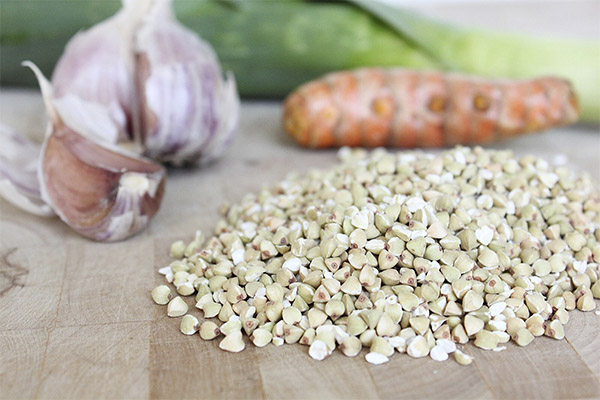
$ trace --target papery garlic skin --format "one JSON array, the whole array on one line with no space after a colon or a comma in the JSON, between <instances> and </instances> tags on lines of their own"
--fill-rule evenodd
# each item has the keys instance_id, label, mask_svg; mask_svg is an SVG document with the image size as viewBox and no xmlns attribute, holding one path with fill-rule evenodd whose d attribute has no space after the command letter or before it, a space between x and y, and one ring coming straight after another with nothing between
<instances>
[{"instance_id":1,"label":"papery garlic skin","mask_svg":"<svg viewBox=\"0 0 600 400\"><path fill-rule=\"evenodd\" d=\"M63 221L84 236L101 241L112 241L121 240L133 235L143 229L158 210L164 192L165 170L159 165L146 160L136 158L116 149L109 149L75 132L63 125L55 125L52 134L48 136L43 148L41 168L42 182L42 196L52 207ZM142 185L132 185L126 181L135 173L139 180L144 181Z\"/></svg>"},{"instance_id":2,"label":"papery garlic skin","mask_svg":"<svg viewBox=\"0 0 600 400\"><path fill-rule=\"evenodd\" d=\"M5 125L0 124L0 167L0 195L15 206L30 213L42 216L52 216L55 212L41 199L40 187L37 175L37 167L39 158L40 146L34 143Z\"/></svg>"},{"instance_id":3,"label":"papery garlic skin","mask_svg":"<svg viewBox=\"0 0 600 400\"><path fill-rule=\"evenodd\" d=\"M39 214L55 213L76 231L95 240L110 241L124 239L142 230L158 210L164 192L165 168L137 154L178 165L193 163L205 164L220 156L232 140L239 114L239 99L232 73L225 80L213 48L177 21L171 8L171 0L124 0L124 7L114 16L71 39L55 69L52 86L32 63L25 62L35 73L39 81L50 122L41 152L32 164L22 164L22 171L13 168L14 160L4 163L0 160L0 193L24 209ZM117 141L120 145L133 144L135 153L116 146ZM37 188L32 166L37 164Z\"/></svg>"},{"instance_id":4,"label":"papery garlic skin","mask_svg":"<svg viewBox=\"0 0 600 400\"><path fill-rule=\"evenodd\" d=\"M134 76L135 70L133 45L135 34L151 1L126 1L120 12L85 31L77 33L68 43L53 72L52 83L55 101L76 102L88 102L104 108L117 129L103 132L103 139L114 144L118 140L131 140L136 109Z\"/></svg>"},{"instance_id":5,"label":"papery garlic skin","mask_svg":"<svg viewBox=\"0 0 600 400\"><path fill-rule=\"evenodd\" d=\"M179 165L187 162L204 164L211 161L221 155L233 137L239 113L239 100L234 79L230 73L224 80L215 52L209 44L201 40L196 34L179 23L173 14L170 0L157 0L137 32L135 45L136 65L137 98L139 102L140 136L146 156Z\"/></svg>"},{"instance_id":6,"label":"papery garlic skin","mask_svg":"<svg viewBox=\"0 0 600 400\"><path fill-rule=\"evenodd\" d=\"M158 210L163 196L166 172L162 166L140 157L117 146L100 140L96 136L75 131L62 117L61 110L55 107L51 85L44 77L36 66L31 63L25 62L36 73L50 120L49 128L42 146L40 161L38 165L38 175L41 197L56 213L65 222L78 233L98 241L113 241L125 239L144 229Z\"/></svg>"},{"instance_id":7,"label":"papery garlic skin","mask_svg":"<svg viewBox=\"0 0 600 400\"><path fill-rule=\"evenodd\" d=\"M52 79L54 90L54 106L63 117L64 122L77 131L98 137L107 142L114 143L135 140L136 151L150 158L177 165L193 163L205 164L221 156L232 140L239 114L239 98L232 73L224 79L216 54L211 46L177 21L172 10L171 0L126 0L121 10L112 17L73 37L68 44L55 69ZM110 123L98 120L100 114L105 114Z\"/></svg>"}]
</instances>

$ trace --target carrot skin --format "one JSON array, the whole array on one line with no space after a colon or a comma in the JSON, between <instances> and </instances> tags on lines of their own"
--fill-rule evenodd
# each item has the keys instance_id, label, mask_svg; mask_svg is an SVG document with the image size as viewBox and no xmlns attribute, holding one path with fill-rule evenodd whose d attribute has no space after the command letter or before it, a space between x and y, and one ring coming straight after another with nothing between
<instances>
[{"instance_id":1,"label":"carrot skin","mask_svg":"<svg viewBox=\"0 0 600 400\"><path fill-rule=\"evenodd\" d=\"M447 111L446 120L447 122L445 128L447 132L446 139L446 143L450 145L460 144L473 142L472 133L471 134L472 126L471 122L472 112L472 99L474 98L475 92L473 85L469 82L461 79L449 79L450 103Z\"/></svg>"},{"instance_id":2,"label":"carrot skin","mask_svg":"<svg viewBox=\"0 0 600 400\"><path fill-rule=\"evenodd\" d=\"M388 81L396 103L398 106L397 116L392 129L392 146L409 148L416 147L418 138L419 122L416 117L418 114L418 108L416 96L419 79L418 73L414 71L399 71L394 74L390 74Z\"/></svg>"},{"instance_id":3,"label":"carrot skin","mask_svg":"<svg viewBox=\"0 0 600 400\"><path fill-rule=\"evenodd\" d=\"M349 146L353 147L360 146L361 142L361 124L357 106L357 85L356 78L351 74L333 74L325 81L331 89L333 99L336 104L342 104L342 113L337 130L346 133L340 138L336 137L336 144L340 146Z\"/></svg>"},{"instance_id":4,"label":"carrot skin","mask_svg":"<svg viewBox=\"0 0 600 400\"><path fill-rule=\"evenodd\" d=\"M525 81L492 80L469 76L425 71L415 71L397 68L363 68L354 70L331 73L320 79L302 85L288 96L284 104L284 128L300 144L307 147L362 146L367 147L392 146L408 148L419 147L437 147L461 144L479 144L575 122L579 116L578 103L569 82L560 78L546 77Z\"/></svg>"},{"instance_id":5,"label":"carrot skin","mask_svg":"<svg viewBox=\"0 0 600 400\"><path fill-rule=\"evenodd\" d=\"M439 73L423 73L421 76L419 95L419 103L424 111L420 114L421 118L422 133L420 137L419 144L422 146L428 145L434 147L442 147L445 143L445 108L448 101L446 93L446 83L443 75Z\"/></svg>"},{"instance_id":6,"label":"carrot skin","mask_svg":"<svg viewBox=\"0 0 600 400\"><path fill-rule=\"evenodd\" d=\"M526 102L528 111L526 121L525 131L529 132L538 130L547 125L547 119L548 103L542 82L537 81L533 81L529 83L530 91Z\"/></svg>"},{"instance_id":7,"label":"carrot skin","mask_svg":"<svg viewBox=\"0 0 600 400\"><path fill-rule=\"evenodd\" d=\"M390 131L395 106L389 92L389 88L386 84L386 75L384 71L380 69L364 69L356 71L357 89L358 95L356 99L360 117L362 121L361 132L362 143L367 147L373 147L382 146L385 144Z\"/></svg>"},{"instance_id":8,"label":"carrot skin","mask_svg":"<svg viewBox=\"0 0 600 400\"><path fill-rule=\"evenodd\" d=\"M503 99L498 122L500 135L505 138L512 137L522 132L524 128L522 125L525 120L526 114L526 105L523 99L527 96L527 93L523 91L524 85L509 85L504 88Z\"/></svg>"},{"instance_id":9,"label":"carrot skin","mask_svg":"<svg viewBox=\"0 0 600 400\"><path fill-rule=\"evenodd\" d=\"M477 86L474 96L472 106L474 110L472 120L472 131L475 136L477 143L487 143L491 142L497 137L497 133L500 104L502 100L502 91L500 87L491 83L483 82Z\"/></svg>"}]
</instances>

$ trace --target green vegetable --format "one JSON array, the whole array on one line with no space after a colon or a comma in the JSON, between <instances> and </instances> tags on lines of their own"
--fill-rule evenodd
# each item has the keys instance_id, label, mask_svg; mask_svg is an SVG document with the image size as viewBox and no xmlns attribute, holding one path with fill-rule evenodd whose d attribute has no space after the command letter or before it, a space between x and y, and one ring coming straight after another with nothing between
<instances>
[{"instance_id":1,"label":"green vegetable","mask_svg":"<svg viewBox=\"0 0 600 400\"><path fill-rule=\"evenodd\" d=\"M412 68L439 68L438 64L400 36L392 29L353 5L345 3L319 3L287 0L278 1L217 2L213 1L175 1L174 5L179 19L213 45L224 69L234 71L241 95L277 97L284 96L300 84L331 71L369 65L400 65ZM23 59L31 59L49 76L68 39L80 29L88 27L115 13L119 7L120 2L82 1L41 1L22 0L2 2L0 41L2 56L0 62L2 84L36 84L31 75L19 65Z\"/></svg>"},{"instance_id":2,"label":"green vegetable","mask_svg":"<svg viewBox=\"0 0 600 400\"><path fill-rule=\"evenodd\" d=\"M564 77L571 81L580 100L581 119L591 121L600 119L600 41L528 36L462 28L429 19L401 8L392 7L374 1L362 0L350 0L376 16L397 30L399 34L415 43L428 54L435 55L435 59L447 69L491 77L528 78L544 75L552 75Z\"/></svg>"},{"instance_id":3,"label":"green vegetable","mask_svg":"<svg viewBox=\"0 0 600 400\"><path fill-rule=\"evenodd\" d=\"M416 14L372 1L352 0L361 7L345 2L325 2L292 0L270 1L176 1L175 6L180 21L194 30L215 47L224 68L234 71L241 95L257 97L282 97L300 84L330 71L366 66L397 66L420 69L447 69L493 77L524 78L548 74L563 76L572 81L580 98L583 120L600 121L600 42L551 38L540 38L459 28L428 19ZM46 74L50 74L68 39L80 29L86 28L115 13L121 3L116 1L58 1L8 0L2 2L0 20L1 84L35 84L33 77L20 66L21 60L30 59L37 63Z\"/></svg>"}]
</instances>

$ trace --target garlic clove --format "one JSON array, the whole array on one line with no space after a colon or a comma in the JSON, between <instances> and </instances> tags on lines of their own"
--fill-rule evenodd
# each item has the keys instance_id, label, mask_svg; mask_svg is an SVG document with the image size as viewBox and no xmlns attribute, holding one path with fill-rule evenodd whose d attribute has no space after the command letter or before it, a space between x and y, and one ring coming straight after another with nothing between
<instances>
[{"instance_id":1,"label":"garlic clove","mask_svg":"<svg viewBox=\"0 0 600 400\"><path fill-rule=\"evenodd\" d=\"M62 97L53 99L52 104L57 111L65 125L69 126L75 131L83 135L111 143L118 143L120 132L112 117L103 104L85 100L73 94L67 94Z\"/></svg>"},{"instance_id":2,"label":"garlic clove","mask_svg":"<svg viewBox=\"0 0 600 400\"><path fill-rule=\"evenodd\" d=\"M115 241L129 237L145 228L158 209L163 196L166 172L163 167L107 142L103 142L93 135L81 134L66 124L54 103L52 87L36 66L29 62L25 62L37 76L50 120L49 129L42 147L40 163L38 165L38 175L42 199L49 204L62 220L80 234L99 241Z\"/></svg>"},{"instance_id":3,"label":"garlic clove","mask_svg":"<svg viewBox=\"0 0 600 400\"><path fill-rule=\"evenodd\" d=\"M0 124L0 196L4 198L9 202L19 208L30 213L42 216L52 216L55 212L41 199L40 187L37 175L37 167L40 151L39 146L32 142L27 138L17 133L6 125Z\"/></svg>"},{"instance_id":4,"label":"garlic clove","mask_svg":"<svg viewBox=\"0 0 600 400\"><path fill-rule=\"evenodd\" d=\"M44 145L40 169L43 197L66 223L79 233L96 240L105 241L112 241L124 239L144 229L159 207L164 192L165 170L158 164L101 145L84 136L80 135L66 126L56 126Z\"/></svg>"},{"instance_id":5,"label":"garlic clove","mask_svg":"<svg viewBox=\"0 0 600 400\"><path fill-rule=\"evenodd\" d=\"M177 164L192 162L206 163L221 155L233 137L239 111L239 99L232 74L223 79L217 57L211 46L178 22L172 12L170 0L157 0L149 12L135 39L137 96L139 102L140 134L147 156Z\"/></svg>"},{"instance_id":6,"label":"garlic clove","mask_svg":"<svg viewBox=\"0 0 600 400\"><path fill-rule=\"evenodd\" d=\"M215 135L202 149L198 158L201 165L207 164L221 157L225 151L233 141L237 126L240 106L240 102L234 77L232 73L228 71L227 78L217 96L217 104L221 105L218 109L217 119L219 122Z\"/></svg>"},{"instance_id":7,"label":"garlic clove","mask_svg":"<svg viewBox=\"0 0 600 400\"><path fill-rule=\"evenodd\" d=\"M135 103L133 37L147 11L149 1L125 1L121 10L113 16L87 30L76 34L68 43L53 72L52 81L55 99L59 100L66 96L75 96L85 102L97 103L107 108L109 116L116 128L116 132L112 130L105 131L103 139L112 142L118 140L130 140L135 117Z\"/></svg>"}]
</instances>

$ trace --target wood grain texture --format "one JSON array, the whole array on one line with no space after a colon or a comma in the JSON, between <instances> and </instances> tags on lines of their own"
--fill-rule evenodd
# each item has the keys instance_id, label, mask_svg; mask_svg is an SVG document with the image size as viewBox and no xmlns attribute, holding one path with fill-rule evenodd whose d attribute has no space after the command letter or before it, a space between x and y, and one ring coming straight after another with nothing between
<instances>
[{"instance_id":1,"label":"wood grain texture","mask_svg":"<svg viewBox=\"0 0 600 400\"><path fill-rule=\"evenodd\" d=\"M42 372L35 395L40 398L71 398L76 399L96 397L111 398L148 398L149 377L148 370L148 347L150 322L135 322L133 323L106 323L83 326L74 326L54 329L51 333L47 346Z\"/></svg>"},{"instance_id":2,"label":"wood grain texture","mask_svg":"<svg viewBox=\"0 0 600 400\"><path fill-rule=\"evenodd\" d=\"M9 331L23 329L32 329L45 328L54 324L65 275L65 268L66 250L64 246L59 247L39 246L28 247L20 246L4 247L0 250L0 288L0 318L2 330Z\"/></svg>"},{"instance_id":3,"label":"wood grain texture","mask_svg":"<svg viewBox=\"0 0 600 400\"><path fill-rule=\"evenodd\" d=\"M281 179L288 172L334 165L335 151L309 151L296 148L280 129L280 108L277 104L247 103L243 106L238 139L222 161L203 169L170 170L163 207L146 231L123 243L93 243L77 235L57 219L42 219L30 216L0 201L0 398L254 398L267 399L292 398L306 399L329 398L369 399L408 398L600 398L600 317L592 313L573 312L566 328L567 341L555 341L542 337L526 348L509 345L504 352L484 352L467 345L466 351L475 356L475 364L464 368L450 360L441 364L428 359L414 360L405 355L395 355L389 363L379 366L368 365L362 356L349 359L338 353L319 363L307 357L307 346L291 345L258 349L249 344L244 352L232 355L218 349L218 341L204 342L198 336L186 337L179 332L179 318L167 318L165 308L152 303L149 290L164 280L155 270L169 262L168 249L173 239L191 239L197 228L209 233L218 219L218 205L225 200L238 201L244 194ZM577 127L560 129L494 146L514 149L519 154L531 152L551 159L555 153L568 154L571 164L600 180L600 136L593 130ZM0 106L14 109L13 119L5 121L35 137L34 126L19 125L19 115L36 115L42 110L35 93L14 92L0 96ZM191 313L200 317L190 297ZM44 131L40 126L37 137Z\"/></svg>"},{"instance_id":4,"label":"wood grain texture","mask_svg":"<svg viewBox=\"0 0 600 400\"><path fill-rule=\"evenodd\" d=\"M477 368L495 396L499 398L512 398L516 392L520 398L535 398L548 397L561 399L566 398L597 398L600 394L600 384L598 380L598 369L593 371L587 363L579 357L574 348L566 341L558 341L545 337L539 337L526 347L520 347L512 343L506 343L507 350L498 352L480 350L471 345L470 353L475 357L475 363ZM573 318L582 317L581 312L574 312ZM591 334L598 335L597 331Z\"/></svg>"},{"instance_id":5,"label":"wood grain texture","mask_svg":"<svg viewBox=\"0 0 600 400\"><path fill-rule=\"evenodd\" d=\"M570 319L570 323L565 326L565 332L567 340L578 354L595 373L598 378L600 370L600 317L594 313L576 313L579 314ZM596 310L600 309L598 306Z\"/></svg>"},{"instance_id":6,"label":"wood grain texture","mask_svg":"<svg viewBox=\"0 0 600 400\"><path fill-rule=\"evenodd\" d=\"M48 336L47 332L43 329L19 329L17 330L0 330L0 389L1 397L14 399L25 398L32 398L36 395L37 389L41 380L42 365L45 357L45 347L47 342Z\"/></svg>"}]
</instances>

